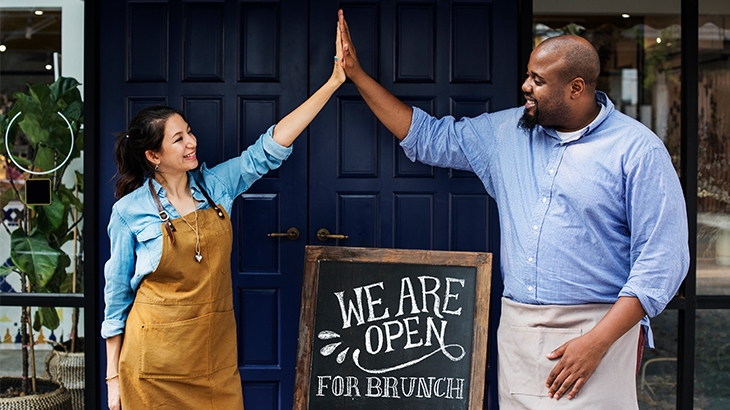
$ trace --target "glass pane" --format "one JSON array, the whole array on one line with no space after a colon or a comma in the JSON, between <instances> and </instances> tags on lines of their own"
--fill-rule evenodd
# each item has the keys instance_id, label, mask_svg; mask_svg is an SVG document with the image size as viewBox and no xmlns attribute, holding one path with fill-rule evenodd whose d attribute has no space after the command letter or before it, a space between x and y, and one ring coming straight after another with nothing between
<instances>
[{"instance_id":1,"label":"glass pane","mask_svg":"<svg viewBox=\"0 0 730 410\"><path fill-rule=\"evenodd\" d=\"M713 10L702 10L699 20L699 106L698 187L697 294L730 295L730 111L728 107L730 103L730 24L730 10L725 14L713 14Z\"/></svg>"},{"instance_id":2,"label":"glass pane","mask_svg":"<svg viewBox=\"0 0 730 410\"><path fill-rule=\"evenodd\" d=\"M697 325L695 361L695 386L694 397L695 409L712 410L724 410L730 408L730 345L728 341L730 337L730 310L707 310L697 312Z\"/></svg>"},{"instance_id":3,"label":"glass pane","mask_svg":"<svg viewBox=\"0 0 730 410\"><path fill-rule=\"evenodd\" d=\"M5 132L9 114L16 100L15 93L28 91L27 84L51 84L54 80L53 55L61 52L61 11L46 11L40 16L35 15L31 9L11 9L3 7L0 12L0 108L2 137L5 138ZM20 192L29 174L25 174L13 165L7 165L4 142L0 149L0 193L3 198L0 203L3 207L3 223L6 229L0 229L0 264L12 265L10 238L10 232L15 231L24 220L27 212L21 200L22 195L10 195L14 185ZM16 272L7 277L0 277L0 291L5 292L21 292L20 277ZM26 160L29 143L17 143L13 150L18 161Z\"/></svg>"},{"instance_id":4,"label":"glass pane","mask_svg":"<svg viewBox=\"0 0 730 410\"><path fill-rule=\"evenodd\" d=\"M0 317L0 376L22 376L21 330L19 324L21 313L21 307L4 307ZM33 331L34 348L33 353L36 365L36 375L41 376L46 371L45 360L55 345L62 344L69 348L74 330L73 325L75 312L73 308L56 308L55 310L60 322L59 326L51 330L45 327L41 327L40 331ZM78 309L77 333L80 339L84 336L83 322L84 318L83 309ZM31 315L35 315L37 308L31 308ZM29 376L32 372L32 368L29 363Z\"/></svg>"},{"instance_id":5,"label":"glass pane","mask_svg":"<svg viewBox=\"0 0 730 410\"><path fill-rule=\"evenodd\" d=\"M84 3L64 0L1 0L0 5L0 133L5 142L0 145L0 205L3 209L2 227L0 231L0 294L32 291L46 293L83 293L83 88L76 83L83 80ZM21 328L32 333L37 376L46 373L45 361L53 343L69 342L65 349L71 348L71 333L83 337L83 311L70 308L32 308L29 317L33 326L22 326L21 307L0 306L0 375L21 375L23 359ZM83 343L73 338L74 352L83 352Z\"/></svg>"},{"instance_id":6,"label":"glass pane","mask_svg":"<svg viewBox=\"0 0 730 410\"><path fill-rule=\"evenodd\" d=\"M5 142L0 147L0 205L3 209L3 227L0 231L0 292L83 293L83 163L82 158L83 136L83 91L79 83L83 76L83 18L83 3L56 2L27 0L4 0L0 9L0 132ZM68 58L62 65L63 53Z\"/></svg>"},{"instance_id":7,"label":"glass pane","mask_svg":"<svg viewBox=\"0 0 730 410\"><path fill-rule=\"evenodd\" d=\"M678 316L677 311L665 311L651 321L655 344L655 349L645 349L640 369L637 378L637 393L641 410L670 410L676 408L677 360L677 336Z\"/></svg>"}]
</instances>

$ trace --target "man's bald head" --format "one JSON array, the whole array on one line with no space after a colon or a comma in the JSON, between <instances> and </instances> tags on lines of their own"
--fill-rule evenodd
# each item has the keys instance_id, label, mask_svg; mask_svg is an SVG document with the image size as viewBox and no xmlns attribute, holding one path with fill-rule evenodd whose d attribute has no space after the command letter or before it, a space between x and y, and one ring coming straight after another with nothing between
<instances>
[{"instance_id":1,"label":"man's bald head","mask_svg":"<svg viewBox=\"0 0 730 410\"><path fill-rule=\"evenodd\" d=\"M547 53L556 59L562 60L562 66L560 69L560 75L563 80L567 82L579 77L583 79L588 88L595 90L597 80L600 74L600 60L597 52L590 42L581 37L573 35L563 35L546 39L536 47L535 52L540 53Z\"/></svg>"}]
</instances>

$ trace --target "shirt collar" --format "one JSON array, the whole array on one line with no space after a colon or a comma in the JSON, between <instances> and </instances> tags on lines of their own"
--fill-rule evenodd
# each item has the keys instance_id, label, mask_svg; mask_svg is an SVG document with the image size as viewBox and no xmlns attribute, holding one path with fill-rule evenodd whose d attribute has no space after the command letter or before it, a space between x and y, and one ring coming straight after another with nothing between
<instances>
[{"instance_id":1,"label":"shirt collar","mask_svg":"<svg viewBox=\"0 0 730 410\"><path fill-rule=\"evenodd\" d=\"M206 200L202 193L197 181L188 170L188 176L193 198L198 202L202 202ZM165 198L166 192L163 186L154 178L150 178L152 181L155 191L159 197ZM146 180L144 184L147 184Z\"/></svg>"},{"instance_id":2,"label":"shirt collar","mask_svg":"<svg viewBox=\"0 0 730 410\"><path fill-rule=\"evenodd\" d=\"M597 102L603 105L606 109L602 109L594 120L585 128L581 134L569 140L563 141L558 136L554 128L543 128L540 126L546 134L561 141L564 144L575 141L592 132L601 125L606 118L611 115L615 108L612 102L604 92L596 90L595 94Z\"/></svg>"}]
</instances>

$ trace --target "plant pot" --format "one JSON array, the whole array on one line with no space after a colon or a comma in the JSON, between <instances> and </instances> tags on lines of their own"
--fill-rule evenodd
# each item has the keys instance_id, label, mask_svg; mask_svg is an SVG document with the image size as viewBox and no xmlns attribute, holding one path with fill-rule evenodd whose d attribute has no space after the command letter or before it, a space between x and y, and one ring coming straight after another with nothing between
<instances>
[{"instance_id":1,"label":"plant pot","mask_svg":"<svg viewBox=\"0 0 730 410\"><path fill-rule=\"evenodd\" d=\"M67 353L53 349L46 358L46 370L52 380L61 383L70 393L74 410L84 410L85 370L85 360L84 353Z\"/></svg>"},{"instance_id":2,"label":"plant pot","mask_svg":"<svg viewBox=\"0 0 730 410\"><path fill-rule=\"evenodd\" d=\"M0 410L73 410L70 393L67 389L58 383L45 379L36 379L37 389L39 393L22 397L0 398ZM0 377L0 391L5 392L9 387L20 388L21 384L21 377Z\"/></svg>"}]
</instances>

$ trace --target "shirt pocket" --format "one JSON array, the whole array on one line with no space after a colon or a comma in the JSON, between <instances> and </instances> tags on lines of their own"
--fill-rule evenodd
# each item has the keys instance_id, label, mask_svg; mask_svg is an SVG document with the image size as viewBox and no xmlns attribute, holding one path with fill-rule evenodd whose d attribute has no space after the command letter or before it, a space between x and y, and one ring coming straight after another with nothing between
<instances>
[{"instance_id":1,"label":"shirt pocket","mask_svg":"<svg viewBox=\"0 0 730 410\"><path fill-rule=\"evenodd\" d=\"M137 240L141 245L137 248L138 272L151 272L155 270L161 259L163 245L162 240L163 233L162 223L155 223L147 226L137 234Z\"/></svg>"},{"instance_id":2,"label":"shirt pocket","mask_svg":"<svg viewBox=\"0 0 730 410\"><path fill-rule=\"evenodd\" d=\"M500 352L500 360L506 360L507 364L505 368L510 373L510 394L519 395L541 396L546 397L548 390L545 384L550 372L560 359L550 360L545 356L568 341L582 335L582 330L578 328L517 327L513 325L511 328L510 343L504 344L508 346L508 352Z\"/></svg>"},{"instance_id":3,"label":"shirt pocket","mask_svg":"<svg viewBox=\"0 0 730 410\"><path fill-rule=\"evenodd\" d=\"M137 234L137 238L140 243L144 244L148 244L149 242L162 236L162 224L160 223L158 224L151 224L144 228Z\"/></svg>"}]
</instances>

